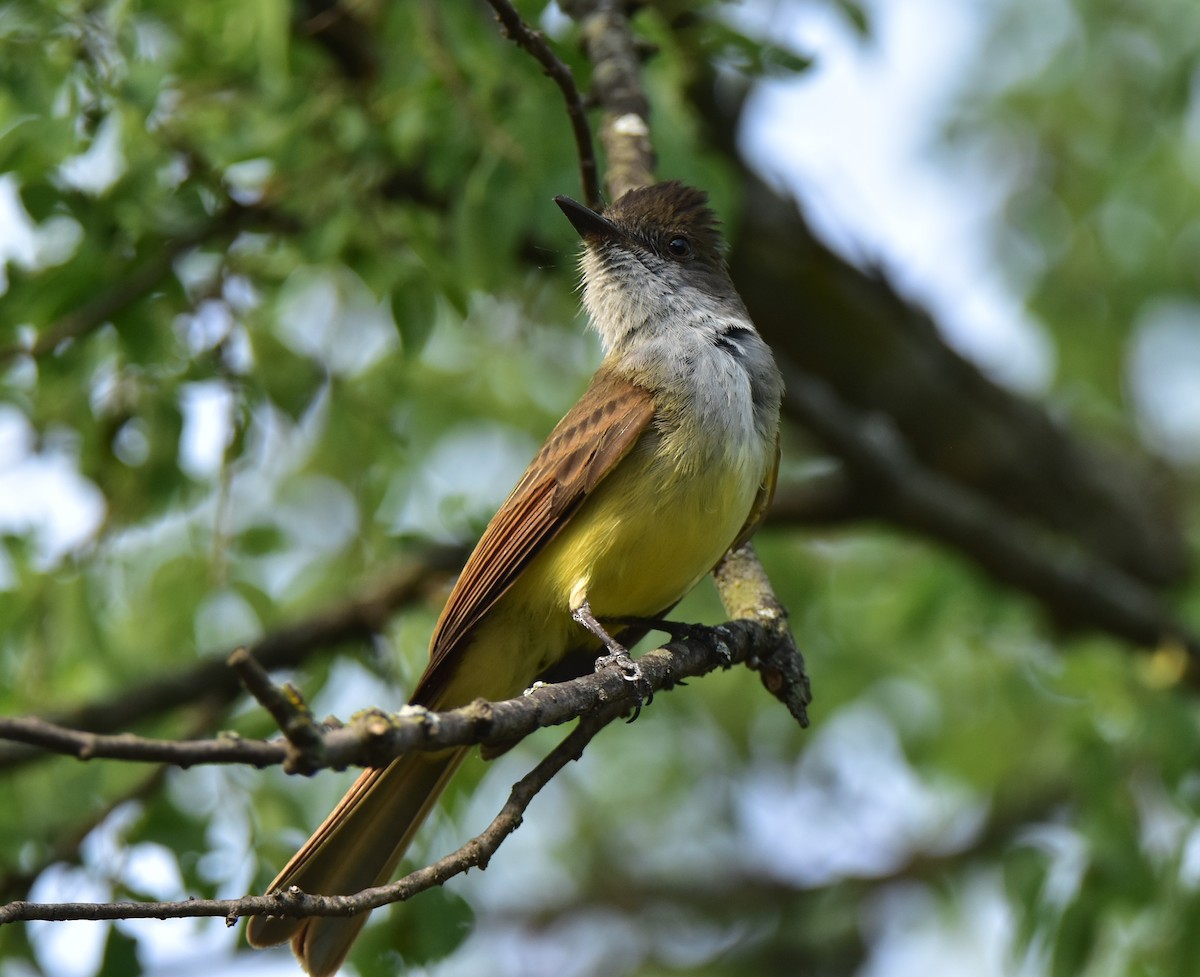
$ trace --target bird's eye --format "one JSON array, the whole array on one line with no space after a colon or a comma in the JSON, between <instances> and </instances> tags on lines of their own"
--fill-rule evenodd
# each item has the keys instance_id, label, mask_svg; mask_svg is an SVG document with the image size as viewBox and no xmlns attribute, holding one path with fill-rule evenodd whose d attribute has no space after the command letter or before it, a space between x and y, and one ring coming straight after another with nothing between
<instances>
[{"instance_id":1,"label":"bird's eye","mask_svg":"<svg viewBox=\"0 0 1200 977\"><path fill-rule=\"evenodd\" d=\"M693 250L688 240L683 237L674 237L667 243L667 249L671 256L680 260L685 260L693 256Z\"/></svg>"}]
</instances>

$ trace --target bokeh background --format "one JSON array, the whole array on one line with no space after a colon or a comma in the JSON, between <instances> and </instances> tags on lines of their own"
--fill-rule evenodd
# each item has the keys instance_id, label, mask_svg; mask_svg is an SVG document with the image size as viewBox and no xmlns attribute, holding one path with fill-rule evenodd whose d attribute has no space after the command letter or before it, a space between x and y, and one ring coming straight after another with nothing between
<instances>
[{"instance_id":1,"label":"bokeh background","mask_svg":"<svg viewBox=\"0 0 1200 977\"><path fill-rule=\"evenodd\" d=\"M1200 9L1193 0L808 0L663 3L637 12L660 174L706 187L727 226L734 277L789 376L779 503L757 546L808 659L816 697L806 732L740 668L659 697L634 724L610 729L544 792L489 867L373 918L347 973L564 977L636 975L1193 975L1200 955L1200 802L1195 557L1200 446ZM196 681L172 699L147 686L364 594L422 563L426 585L368 636L298 648L286 670L321 715L400 705L417 673L452 570L599 360L574 294L577 240L550 197L579 193L575 152L559 94L531 59L502 38L485 3L220 0L199 4L7 0L0 16L0 710L165 736L268 735L272 726L228 681ZM0 899L77 900L239 895L259 890L340 795L350 774L288 779L278 770L153 768L39 757L0 744ZM2 977L299 973L288 952L252 952L220 921L37 924L0 930ZM544 731L491 766L472 760L410 854L414 865L447 852L480 829L561 731ZM577 26L557 5L517 4L587 83ZM723 613L708 581L679 609L679 617L717 623Z\"/></svg>"}]
</instances>

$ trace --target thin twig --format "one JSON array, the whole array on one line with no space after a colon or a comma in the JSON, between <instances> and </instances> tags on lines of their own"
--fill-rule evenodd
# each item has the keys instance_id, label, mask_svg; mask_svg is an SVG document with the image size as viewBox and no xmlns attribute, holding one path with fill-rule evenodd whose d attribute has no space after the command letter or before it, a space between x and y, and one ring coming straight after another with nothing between
<instances>
[{"instance_id":1,"label":"thin twig","mask_svg":"<svg viewBox=\"0 0 1200 977\"><path fill-rule=\"evenodd\" d=\"M530 53L542 66L545 72L559 87L565 100L579 158L582 193L588 206L598 210L601 206L596 160L591 135L582 99L570 68L552 51L543 35L526 24L508 0L488 0L509 39Z\"/></svg>"},{"instance_id":2,"label":"thin twig","mask_svg":"<svg viewBox=\"0 0 1200 977\"><path fill-rule=\"evenodd\" d=\"M609 704L598 712L583 718L578 726L528 774L514 785L505 804L486 829L454 852L389 884L365 890L350 896L332 897L308 895L295 888L274 893L261 898L275 901L269 915L303 918L316 915L350 916L409 899L475 867L484 870L502 842L519 827L531 801L568 763L579 759L587 745L600 731L623 713L622 707ZM313 912L314 905L325 911ZM0 907L0 923L4 910Z\"/></svg>"},{"instance_id":3,"label":"thin twig","mask_svg":"<svg viewBox=\"0 0 1200 977\"><path fill-rule=\"evenodd\" d=\"M308 895L295 888L270 895L220 900L192 900L165 902L82 903L49 904L18 901L0 907L0 925L31 920L59 921L81 919L97 919L225 917L231 926L243 916L268 915L292 917L349 916L408 899L474 867L484 868L503 840L518 827L531 801L567 763L577 759L594 736L623 712L619 706L608 704L577 727L527 775L513 787L508 800L487 828L453 853L390 884L343 896Z\"/></svg>"},{"instance_id":4,"label":"thin twig","mask_svg":"<svg viewBox=\"0 0 1200 977\"><path fill-rule=\"evenodd\" d=\"M604 109L600 138L607 160L607 185L613 200L635 187L651 185L654 181L654 152L650 137L649 120L650 107L640 75L641 57L624 4L615 0L562 0L562 8L580 23L585 50L594 67L592 82L592 96Z\"/></svg>"},{"instance_id":5,"label":"thin twig","mask_svg":"<svg viewBox=\"0 0 1200 977\"><path fill-rule=\"evenodd\" d=\"M289 772L310 774L323 766L324 756L324 741L321 727L317 723L299 691L292 685L279 686L272 682L267 672L244 647L240 647L229 656L228 663L258 702L272 715L287 741L289 749L285 765Z\"/></svg>"},{"instance_id":6,"label":"thin twig","mask_svg":"<svg viewBox=\"0 0 1200 977\"><path fill-rule=\"evenodd\" d=\"M407 562L375 586L311 616L269 632L248 648L252 656L268 671L296 667L318 651L349 642L367 639L381 631L389 617L402 607L425 598L443 583L445 575L462 564L462 548L431 549ZM72 709L48 714L42 718L54 725L101 733L132 727L146 719L194 703L200 696L214 696L230 702L243 690L237 676L227 665L230 649L210 656L186 668L121 690L116 695ZM42 755L23 746L0 747L0 769L18 766Z\"/></svg>"}]
</instances>

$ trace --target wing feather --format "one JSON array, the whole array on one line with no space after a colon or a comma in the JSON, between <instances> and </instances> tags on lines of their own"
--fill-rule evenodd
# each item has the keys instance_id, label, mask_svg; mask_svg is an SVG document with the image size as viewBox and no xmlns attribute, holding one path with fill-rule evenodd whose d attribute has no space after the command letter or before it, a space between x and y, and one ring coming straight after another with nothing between
<instances>
[{"instance_id":1,"label":"wing feather","mask_svg":"<svg viewBox=\"0 0 1200 977\"><path fill-rule=\"evenodd\" d=\"M600 369L585 393L554 429L502 506L488 525L463 570L435 628L431 643L429 664L412 698L415 703L430 698L436 686L435 674L452 650L468 637L486 613L509 588L527 564L560 531L586 497L631 449L654 417L654 400L652 391Z\"/></svg>"}]
</instances>

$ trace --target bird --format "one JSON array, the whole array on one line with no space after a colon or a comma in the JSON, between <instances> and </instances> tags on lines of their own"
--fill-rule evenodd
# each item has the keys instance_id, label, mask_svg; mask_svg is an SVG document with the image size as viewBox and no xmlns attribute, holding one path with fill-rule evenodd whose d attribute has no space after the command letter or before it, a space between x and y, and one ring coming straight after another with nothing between
<instances>
[{"instance_id":1,"label":"bird","mask_svg":"<svg viewBox=\"0 0 1200 977\"><path fill-rule=\"evenodd\" d=\"M633 632L628 620L658 621L720 561L758 529L773 493L779 462L779 412L784 383L769 348L759 335L729 276L720 227L704 192L674 180L629 190L600 212L562 195L554 199L581 237L582 301L604 349L603 359L582 396L558 423L486 528L456 582L432 634L428 664L409 701L436 711L516 696L554 666L577 660L615 659L633 680L638 674L623 642ZM405 754L384 767L365 769L337 806L270 884L269 894L295 887L312 894L349 894L387 882L426 816L468 752L467 748ZM254 947L289 942L310 977L328 977L340 968L368 914L351 917L252 917L247 938Z\"/></svg>"}]
</instances>

